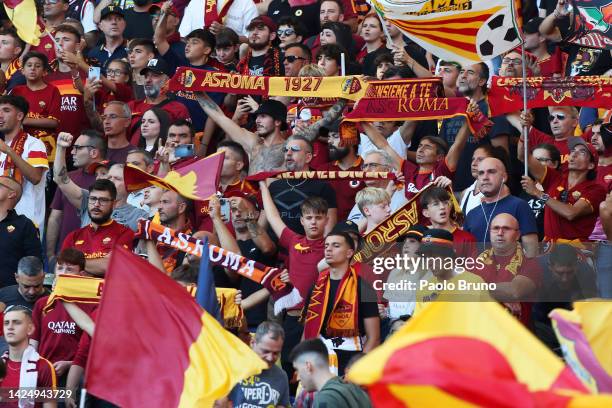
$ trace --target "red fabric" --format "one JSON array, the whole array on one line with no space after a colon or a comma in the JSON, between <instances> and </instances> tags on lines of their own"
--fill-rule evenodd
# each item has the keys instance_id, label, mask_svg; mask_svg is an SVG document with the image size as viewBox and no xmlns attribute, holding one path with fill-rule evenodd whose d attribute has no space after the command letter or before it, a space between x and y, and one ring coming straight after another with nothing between
<instances>
[{"instance_id":1,"label":"red fabric","mask_svg":"<svg viewBox=\"0 0 612 408\"><path fill-rule=\"evenodd\" d=\"M195 225L198 225L198 231L207 231L212 232L213 223L209 215L208 201L194 201L195 219ZM223 193L223 198L236 197L244 197L249 195L258 194L258 191L249 181L243 180L228 186ZM229 228L231 224L231 220L228 226Z\"/></svg>"},{"instance_id":2,"label":"red fabric","mask_svg":"<svg viewBox=\"0 0 612 408\"><path fill-rule=\"evenodd\" d=\"M424 171L420 170L420 166L408 160L404 160L402 164L402 172L405 178L405 195L408 200L415 196L422 188L440 176L444 176L453 179L455 172L450 170L447 165L445 159L439 161L436 165L433 171Z\"/></svg>"},{"instance_id":3,"label":"red fabric","mask_svg":"<svg viewBox=\"0 0 612 408\"><path fill-rule=\"evenodd\" d=\"M87 391L119 406L134 407L174 407L178 405L184 384L185 372L190 364L189 351L191 346L206 328L202 326L202 310L186 290L164 274L160 272L147 261L117 246L113 252L106 277L104 292L97 317L95 334L92 340L90 357L86 369ZM129 320L130 330L121 330ZM163 384L163 386L150 387L151 384ZM173 363L169 364L168 356L172 356ZM146 389L146 393L134 392Z\"/></svg>"},{"instance_id":4,"label":"red fabric","mask_svg":"<svg viewBox=\"0 0 612 408\"><path fill-rule=\"evenodd\" d=\"M89 121L84 113L85 111L82 93L74 87L70 72L63 72L55 71L50 73L45 77L46 82L57 87L61 95L60 106L60 126L57 130L67 132L75 136L79 135L81 131L90 127ZM86 73L82 71L80 74L82 78L86 77Z\"/></svg>"},{"instance_id":5,"label":"red fabric","mask_svg":"<svg viewBox=\"0 0 612 408\"><path fill-rule=\"evenodd\" d=\"M133 89L130 85L124 84L115 84L116 88L115 93L103 86L95 95L96 109L101 115L109 101L120 101L128 103L134 99Z\"/></svg>"},{"instance_id":6,"label":"red fabric","mask_svg":"<svg viewBox=\"0 0 612 408\"><path fill-rule=\"evenodd\" d=\"M612 191L612 164L610 164L605 166L601 166L601 165L597 167L597 175L596 179L598 183L602 185L606 190L608 192Z\"/></svg>"},{"instance_id":7,"label":"red fabric","mask_svg":"<svg viewBox=\"0 0 612 408\"><path fill-rule=\"evenodd\" d=\"M91 343L91 337L87 333L83 332L79 341L76 353L71 364L79 366L85 369L89 354ZM89 316L95 321L97 317L97 313L98 309L96 308Z\"/></svg>"},{"instance_id":8,"label":"red fabric","mask_svg":"<svg viewBox=\"0 0 612 408\"><path fill-rule=\"evenodd\" d=\"M49 361L41 356L37 363L37 370L38 374L36 388L53 388L57 386L55 378L53 366ZM21 362L17 362L7 359L6 362L6 375L0 383L0 387L4 389L9 388L19 388L19 384L21 367ZM15 401L6 402L2 402L1 407L6 408L10 407L18 408L19 405L16 399ZM38 402L33 405L37 408L42 408L44 403Z\"/></svg>"},{"instance_id":9,"label":"red fabric","mask_svg":"<svg viewBox=\"0 0 612 408\"><path fill-rule=\"evenodd\" d=\"M564 55L559 47L555 47L553 54L548 58L546 60L538 61L541 76L547 77L551 77L555 74L561 74L563 77L564 71ZM567 57L565 55L565 60Z\"/></svg>"},{"instance_id":10,"label":"red fabric","mask_svg":"<svg viewBox=\"0 0 612 408\"><path fill-rule=\"evenodd\" d=\"M567 163L569 159L569 153L568 140L558 140L554 138L554 137L539 130L532 126L528 135L528 139L529 149L531 153L539 144L546 143L554 145L560 151L561 155L561 168L563 171L567 170Z\"/></svg>"},{"instance_id":11,"label":"red fabric","mask_svg":"<svg viewBox=\"0 0 612 408\"><path fill-rule=\"evenodd\" d=\"M476 247L475 243L477 242L476 238L470 233L459 228L457 228L452 232L453 236L453 245L458 256L466 258L476 256Z\"/></svg>"},{"instance_id":12,"label":"red fabric","mask_svg":"<svg viewBox=\"0 0 612 408\"><path fill-rule=\"evenodd\" d=\"M59 121L61 116L60 108L61 102L61 96L57 87L48 84L46 87L40 90L32 90L25 85L17 85L11 92L12 95L25 97L29 104L29 110L28 117L37 118L54 119ZM54 161L56 141L57 136L56 129L27 126L23 129L28 133L44 142L47 150L47 155L50 162Z\"/></svg>"},{"instance_id":13,"label":"red fabric","mask_svg":"<svg viewBox=\"0 0 612 408\"><path fill-rule=\"evenodd\" d=\"M62 302L57 302L54 308L44 315L43 309L47 302L49 296L45 296L37 300L33 310L33 319L35 330L31 338L39 342L38 348L38 352L53 362L62 361L72 361L76 351L82 331L70 316L64 307ZM77 303L77 305L84 311L89 314L98 306L94 304Z\"/></svg>"},{"instance_id":14,"label":"red fabric","mask_svg":"<svg viewBox=\"0 0 612 408\"><path fill-rule=\"evenodd\" d=\"M572 240L577 239L587 241L595 225L599 212L599 205L605 198L606 192L604 187L595 180L586 180L568 190L566 203L574 205L579 199L586 199L590 204L593 209L592 213L570 221L555 213L549 206L545 206L544 219L544 228L545 238L553 240L558 238ZM547 168L545 176L541 184L546 192L552 199L561 200L561 195L568 185L568 174Z\"/></svg>"},{"instance_id":15,"label":"red fabric","mask_svg":"<svg viewBox=\"0 0 612 408\"><path fill-rule=\"evenodd\" d=\"M338 220L343 220L347 219L350 212L354 206L356 194L365 187L365 181L331 179L327 181L334 190L336 194ZM329 171L345 171L340 168L337 161L334 162L326 163L316 168L316 170ZM350 171L360 171L363 160L360 156L352 166L345 170Z\"/></svg>"},{"instance_id":16,"label":"red fabric","mask_svg":"<svg viewBox=\"0 0 612 408\"><path fill-rule=\"evenodd\" d=\"M71 232L64 241L62 246L62 250L68 248L75 248L84 253L86 259L94 259L103 257L109 254L115 245L119 245L129 250L133 249L134 232L127 227L112 220L94 230L92 224Z\"/></svg>"},{"instance_id":17,"label":"red fabric","mask_svg":"<svg viewBox=\"0 0 612 408\"><path fill-rule=\"evenodd\" d=\"M55 35L55 32L50 32L52 33L40 37L40 41L39 45L35 46L31 46L30 51L36 51L42 53L46 55L49 62L55 61L56 59L55 45L53 40L50 37L50 35Z\"/></svg>"},{"instance_id":18,"label":"red fabric","mask_svg":"<svg viewBox=\"0 0 612 408\"><path fill-rule=\"evenodd\" d=\"M133 146L137 146L140 136L140 126L135 127L141 119L143 114L149 109L156 106L148 103L144 100L138 101L130 101L128 104L132 113L132 120L130 126L131 137L130 142ZM188 109L182 104L176 101L172 101L162 106L161 108L168 113L172 122L181 119L191 120Z\"/></svg>"},{"instance_id":19,"label":"red fabric","mask_svg":"<svg viewBox=\"0 0 612 408\"><path fill-rule=\"evenodd\" d=\"M289 277L291 282L298 290L303 299L307 297L311 288L316 281L319 274L317 267L318 263L324 258L324 238L317 240L310 240L286 227L283 231L279 240L279 244L288 250L288 263L287 268L289 272ZM295 308L299 309L303 307L303 301Z\"/></svg>"}]
</instances>

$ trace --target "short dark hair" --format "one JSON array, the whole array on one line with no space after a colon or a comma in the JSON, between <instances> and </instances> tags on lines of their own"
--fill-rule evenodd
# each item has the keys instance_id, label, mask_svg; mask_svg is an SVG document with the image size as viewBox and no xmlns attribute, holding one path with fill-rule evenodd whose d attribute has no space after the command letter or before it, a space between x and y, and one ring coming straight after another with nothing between
<instances>
[{"instance_id":1,"label":"short dark hair","mask_svg":"<svg viewBox=\"0 0 612 408\"><path fill-rule=\"evenodd\" d=\"M208 45L213 51L216 45L216 40L214 35L207 29L200 28L192 31L185 37L186 41L192 38L198 39L202 41Z\"/></svg>"},{"instance_id":2,"label":"short dark hair","mask_svg":"<svg viewBox=\"0 0 612 408\"><path fill-rule=\"evenodd\" d=\"M149 52L155 55L157 51L154 43L151 39L147 38L135 38L131 40L130 40L128 44L128 48L131 52L136 46L141 46L143 47Z\"/></svg>"},{"instance_id":3,"label":"short dark hair","mask_svg":"<svg viewBox=\"0 0 612 408\"><path fill-rule=\"evenodd\" d=\"M150 152L145 149L141 148L134 148L128 151L128 155L137 153L143 155L144 161L147 166L154 164L154 159Z\"/></svg>"},{"instance_id":4,"label":"short dark hair","mask_svg":"<svg viewBox=\"0 0 612 408\"><path fill-rule=\"evenodd\" d=\"M555 244L549 255L549 262L551 265L564 266L575 266L578 261L578 251L573 246L566 244Z\"/></svg>"},{"instance_id":5,"label":"short dark hair","mask_svg":"<svg viewBox=\"0 0 612 408\"><path fill-rule=\"evenodd\" d=\"M394 60L394 56L390 53L384 52L378 55L374 60L373 65L374 67L378 67L381 63L389 63L393 64Z\"/></svg>"},{"instance_id":6,"label":"short dark hair","mask_svg":"<svg viewBox=\"0 0 612 408\"><path fill-rule=\"evenodd\" d=\"M171 122L168 128L172 126L183 127L181 126L186 126L189 128L189 132L192 139L195 137L195 130L191 122L185 119L179 119L172 122Z\"/></svg>"},{"instance_id":7,"label":"short dark hair","mask_svg":"<svg viewBox=\"0 0 612 408\"><path fill-rule=\"evenodd\" d=\"M28 114L29 110L29 104L27 100L21 96L11 95L0 95L0 105L7 104L12 106L23 113L24 117Z\"/></svg>"},{"instance_id":8,"label":"short dark hair","mask_svg":"<svg viewBox=\"0 0 612 408\"><path fill-rule=\"evenodd\" d=\"M107 144L106 140L100 132L94 129L85 129L79 134L89 137L90 141L90 145L94 146L100 153L101 158L106 157L107 149Z\"/></svg>"},{"instance_id":9,"label":"short dark hair","mask_svg":"<svg viewBox=\"0 0 612 408\"><path fill-rule=\"evenodd\" d=\"M2 28L4 29L0 29L0 35L4 35L9 36L13 38L17 46L21 47L22 51L22 53L25 47L25 43L19 36L16 30L12 28Z\"/></svg>"},{"instance_id":10,"label":"short dark hair","mask_svg":"<svg viewBox=\"0 0 612 408\"><path fill-rule=\"evenodd\" d=\"M68 263L74 265L78 265L81 271L85 269L85 265L86 261L85 258L84 253L74 248L66 248L61 251L57 258L57 264L62 263Z\"/></svg>"},{"instance_id":11,"label":"short dark hair","mask_svg":"<svg viewBox=\"0 0 612 408\"><path fill-rule=\"evenodd\" d=\"M75 36L76 37L76 41L77 43L81 41L82 37L81 33L78 29L73 26L69 24L64 23L59 25L55 28L55 33L61 32L65 33L69 33Z\"/></svg>"},{"instance_id":12,"label":"short dark hair","mask_svg":"<svg viewBox=\"0 0 612 408\"><path fill-rule=\"evenodd\" d=\"M173 280L192 284L196 284L198 279L199 268L199 264L197 263L193 265L191 264L182 264L178 266L172 271L170 276Z\"/></svg>"},{"instance_id":13,"label":"short dark hair","mask_svg":"<svg viewBox=\"0 0 612 408\"><path fill-rule=\"evenodd\" d=\"M238 35L235 31L228 27L224 27L224 28L220 30L216 36L216 48L220 48L227 47L240 44L240 39Z\"/></svg>"},{"instance_id":14,"label":"short dark hair","mask_svg":"<svg viewBox=\"0 0 612 408\"><path fill-rule=\"evenodd\" d=\"M289 361L294 362L303 355L312 353L316 355L326 362L328 361L329 355L327 348L320 338L315 338L313 339L305 340L300 343L294 347L289 356Z\"/></svg>"},{"instance_id":15,"label":"short dark hair","mask_svg":"<svg viewBox=\"0 0 612 408\"><path fill-rule=\"evenodd\" d=\"M30 51L24 55L23 58L22 66L24 67L29 59L33 58L37 58L38 59L42 62L44 68L47 73L50 69L48 57L44 54L40 52L36 51Z\"/></svg>"},{"instance_id":16,"label":"short dark hair","mask_svg":"<svg viewBox=\"0 0 612 408\"><path fill-rule=\"evenodd\" d=\"M336 3L339 7L340 12L343 13L344 13L344 5L342 1L340 0L321 0L320 3L322 3L326 1L328 1Z\"/></svg>"},{"instance_id":17,"label":"short dark hair","mask_svg":"<svg viewBox=\"0 0 612 408\"><path fill-rule=\"evenodd\" d=\"M441 155L439 154L445 155L448 151L448 145L445 140L441 138L436 136L432 136L428 135L421 138L421 142L425 140L430 142L436 145L437 149L435 154Z\"/></svg>"},{"instance_id":18,"label":"short dark hair","mask_svg":"<svg viewBox=\"0 0 612 408\"><path fill-rule=\"evenodd\" d=\"M277 24L278 26L285 25L291 26L295 31L296 35L304 37L308 33L302 22L293 16L288 15L280 18Z\"/></svg>"},{"instance_id":19,"label":"short dark hair","mask_svg":"<svg viewBox=\"0 0 612 408\"><path fill-rule=\"evenodd\" d=\"M477 65L481 66L480 67L479 79L484 79L485 81L484 85L480 88L482 89L482 93L484 94L488 91L488 87L487 85L490 73L489 68L487 64L483 62L479 62Z\"/></svg>"},{"instance_id":20,"label":"short dark hair","mask_svg":"<svg viewBox=\"0 0 612 408\"><path fill-rule=\"evenodd\" d=\"M111 195L111 199L115 202L117 195L117 191L115 186L113 182L107 179L98 179L89 187L88 191L91 193L93 191L106 191Z\"/></svg>"},{"instance_id":21,"label":"short dark hair","mask_svg":"<svg viewBox=\"0 0 612 408\"><path fill-rule=\"evenodd\" d=\"M339 231L335 232L330 232L326 237L326 238L332 236L339 236L343 237L346 242L353 251L357 250L356 249L355 243L353 239L349 233L347 232L342 231Z\"/></svg>"},{"instance_id":22,"label":"short dark hair","mask_svg":"<svg viewBox=\"0 0 612 408\"><path fill-rule=\"evenodd\" d=\"M438 201L442 202L449 201L451 197L448 191L444 188L435 186L424 191L421 196L420 201L421 208L426 208L430 204L434 202Z\"/></svg>"},{"instance_id":23,"label":"short dark hair","mask_svg":"<svg viewBox=\"0 0 612 408\"><path fill-rule=\"evenodd\" d=\"M326 200L320 197L316 196L312 196L304 200L300 206L301 213L302 215L307 212L312 212L316 214L327 214L329 206Z\"/></svg>"},{"instance_id":24,"label":"short dark hair","mask_svg":"<svg viewBox=\"0 0 612 408\"><path fill-rule=\"evenodd\" d=\"M321 46L317 52L316 57L317 61L321 56L325 56L334 59L339 67L341 63L341 55L343 52L348 59L348 53L345 48L340 45L336 44L326 44Z\"/></svg>"},{"instance_id":25,"label":"short dark hair","mask_svg":"<svg viewBox=\"0 0 612 408\"><path fill-rule=\"evenodd\" d=\"M549 154L552 161L556 161L557 165L556 169L559 169L561 165L561 154L558 148L555 146L551 144L547 143L541 143L533 148L533 150L540 149L546 150Z\"/></svg>"},{"instance_id":26,"label":"short dark hair","mask_svg":"<svg viewBox=\"0 0 612 408\"><path fill-rule=\"evenodd\" d=\"M304 44L302 43L290 43L292 44L288 44L285 48L285 52L291 48L299 48L302 52L304 57L308 59L309 63L312 59L312 53L311 49Z\"/></svg>"},{"instance_id":27,"label":"short dark hair","mask_svg":"<svg viewBox=\"0 0 612 408\"><path fill-rule=\"evenodd\" d=\"M283 341L285 338L285 334L284 330L281 325L275 322L269 321L264 321L258 325L255 334L254 339L257 344L267 335L271 335L269 336L274 340L281 338Z\"/></svg>"},{"instance_id":28,"label":"short dark hair","mask_svg":"<svg viewBox=\"0 0 612 408\"><path fill-rule=\"evenodd\" d=\"M247 168L248 166L248 155L244 149L239 143L230 140L226 140L217 144L217 149L224 147L227 148L240 156L241 160L244 164L244 167Z\"/></svg>"},{"instance_id":29,"label":"short dark hair","mask_svg":"<svg viewBox=\"0 0 612 408\"><path fill-rule=\"evenodd\" d=\"M403 65L398 66L394 65L387 69L383 75L383 79L387 79L396 76L398 76L403 79L416 78L416 75L413 70L408 67L409 66Z\"/></svg>"},{"instance_id":30,"label":"short dark hair","mask_svg":"<svg viewBox=\"0 0 612 408\"><path fill-rule=\"evenodd\" d=\"M41 261L38 257L34 256L25 256L20 259L17 266L17 273L25 276L32 277L36 276L43 273L43 265Z\"/></svg>"}]
</instances>

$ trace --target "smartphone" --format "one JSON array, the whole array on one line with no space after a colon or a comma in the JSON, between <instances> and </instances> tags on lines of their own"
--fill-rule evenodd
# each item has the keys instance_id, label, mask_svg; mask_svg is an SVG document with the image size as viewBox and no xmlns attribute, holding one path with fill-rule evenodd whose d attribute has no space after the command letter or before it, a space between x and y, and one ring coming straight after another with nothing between
<instances>
[{"instance_id":1,"label":"smartphone","mask_svg":"<svg viewBox=\"0 0 612 408\"><path fill-rule=\"evenodd\" d=\"M89 67L88 75L88 79L91 80L99 80L101 75L101 71L100 67L92 66Z\"/></svg>"},{"instance_id":2,"label":"smartphone","mask_svg":"<svg viewBox=\"0 0 612 408\"><path fill-rule=\"evenodd\" d=\"M230 218L230 200L226 198L222 198L218 201L220 201L220 212L221 218L225 220L229 220Z\"/></svg>"},{"instance_id":3,"label":"smartphone","mask_svg":"<svg viewBox=\"0 0 612 408\"><path fill-rule=\"evenodd\" d=\"M190 157L194 156L194 145L192 144L184 144L180 145L176 145L174 152L174 156L178 158Z\"/></svg>"}]
</instances>

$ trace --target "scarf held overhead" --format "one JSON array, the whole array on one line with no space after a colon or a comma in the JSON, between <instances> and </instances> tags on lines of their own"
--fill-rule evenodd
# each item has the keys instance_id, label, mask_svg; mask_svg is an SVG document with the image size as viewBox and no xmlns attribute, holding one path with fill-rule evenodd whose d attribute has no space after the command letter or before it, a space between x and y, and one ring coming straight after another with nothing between
<instances>
[{"instance_id":1,"label":"scarf held overhead","mask_svg":"<svg viewBox=\"0 0 612 408\"><path fill-rule=\"evenodd\" d=\"M307 171L273 171L257 173L247 177L247 181L261 181L268 178L287 179L306 179L329 180L339 180L343 179L364 181L367 180L382 180L386 179L395 181L396 177L392 172L377 172L355 171L327 171L309 170Z\"/></svg>"},{"instance_id":2,"label":"scarf held overhead","mask_svg":"<svg viewBox=\"0 0 612 408\"><path fill-rule=\"evenodd\" d=\"M212 264L228 268L238 274L264 286L270 292L275 304L275 312L279 313L282 309L297 305L302 301L296 289L281 280L281 269L270 267L217 246L209 244L209 258ZM178 233L172 229L149 221L141 219L138 224L137 238L161 242L188 254L200 257L204 256L204 242L185 233Z\"/></svg>"},{"instance_id":3,"label":"scarf held overhead","mask_svg":"<svg viewBox=\"0 0 612 408\"><path fill-rule=\"evenodd\" d=\"M60 300L71 303L91 303L96 304L100 302L102 292L104 284L104 279L69 274L57 275L53 290L50 296L48 297L47 302L43 309L43 313L48 313L54 308L57 301Z\"/></svg>"}]
</instances>

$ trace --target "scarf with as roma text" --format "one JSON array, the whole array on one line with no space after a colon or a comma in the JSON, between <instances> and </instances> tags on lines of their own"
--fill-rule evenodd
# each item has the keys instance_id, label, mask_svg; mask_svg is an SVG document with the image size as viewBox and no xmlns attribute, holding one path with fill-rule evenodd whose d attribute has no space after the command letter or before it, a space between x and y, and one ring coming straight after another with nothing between
<instances>
[{"instance_id":1,"label":"scarf with as roma text","mask_svg":"<svg viewBox=\"0 0 612 408\"><path fill-rule=\"evenodd\" d=\"M280 276L282 271L278 268L270 267L220 247L209 244L208 254L205 253L204 242L187 234L178 232L172 229L150 221L141 219L138 224L138 230L136 234L136 238L160 242L191 255L199 257L208 256L212 264L227 268L240 275L262 285L269 291L274 302L275 314L280 313L283 309L292 307L300 303L302 299L295 287L282 281Z\"/></svg>"},{"instance_id":2,"label":"scarf with as roma text","mask_svg":"<svg viewBox=\"0 0 612 408\"><path fill-rule=\"evenodd\" d=\"M304 338L307 339L315 338L324 332L327 337L354 337L359 336L358 313L358 280L357 273L354 267L351 265L342 278L339 285L334 299L330 299L330 293L331 278L329 269L321 272L313 288L308 308L306 312L304 331ZM334 303L331 314L327 320L327 327L322 327L328 305L330 301Z\"/></svg>"}]
</instances>

